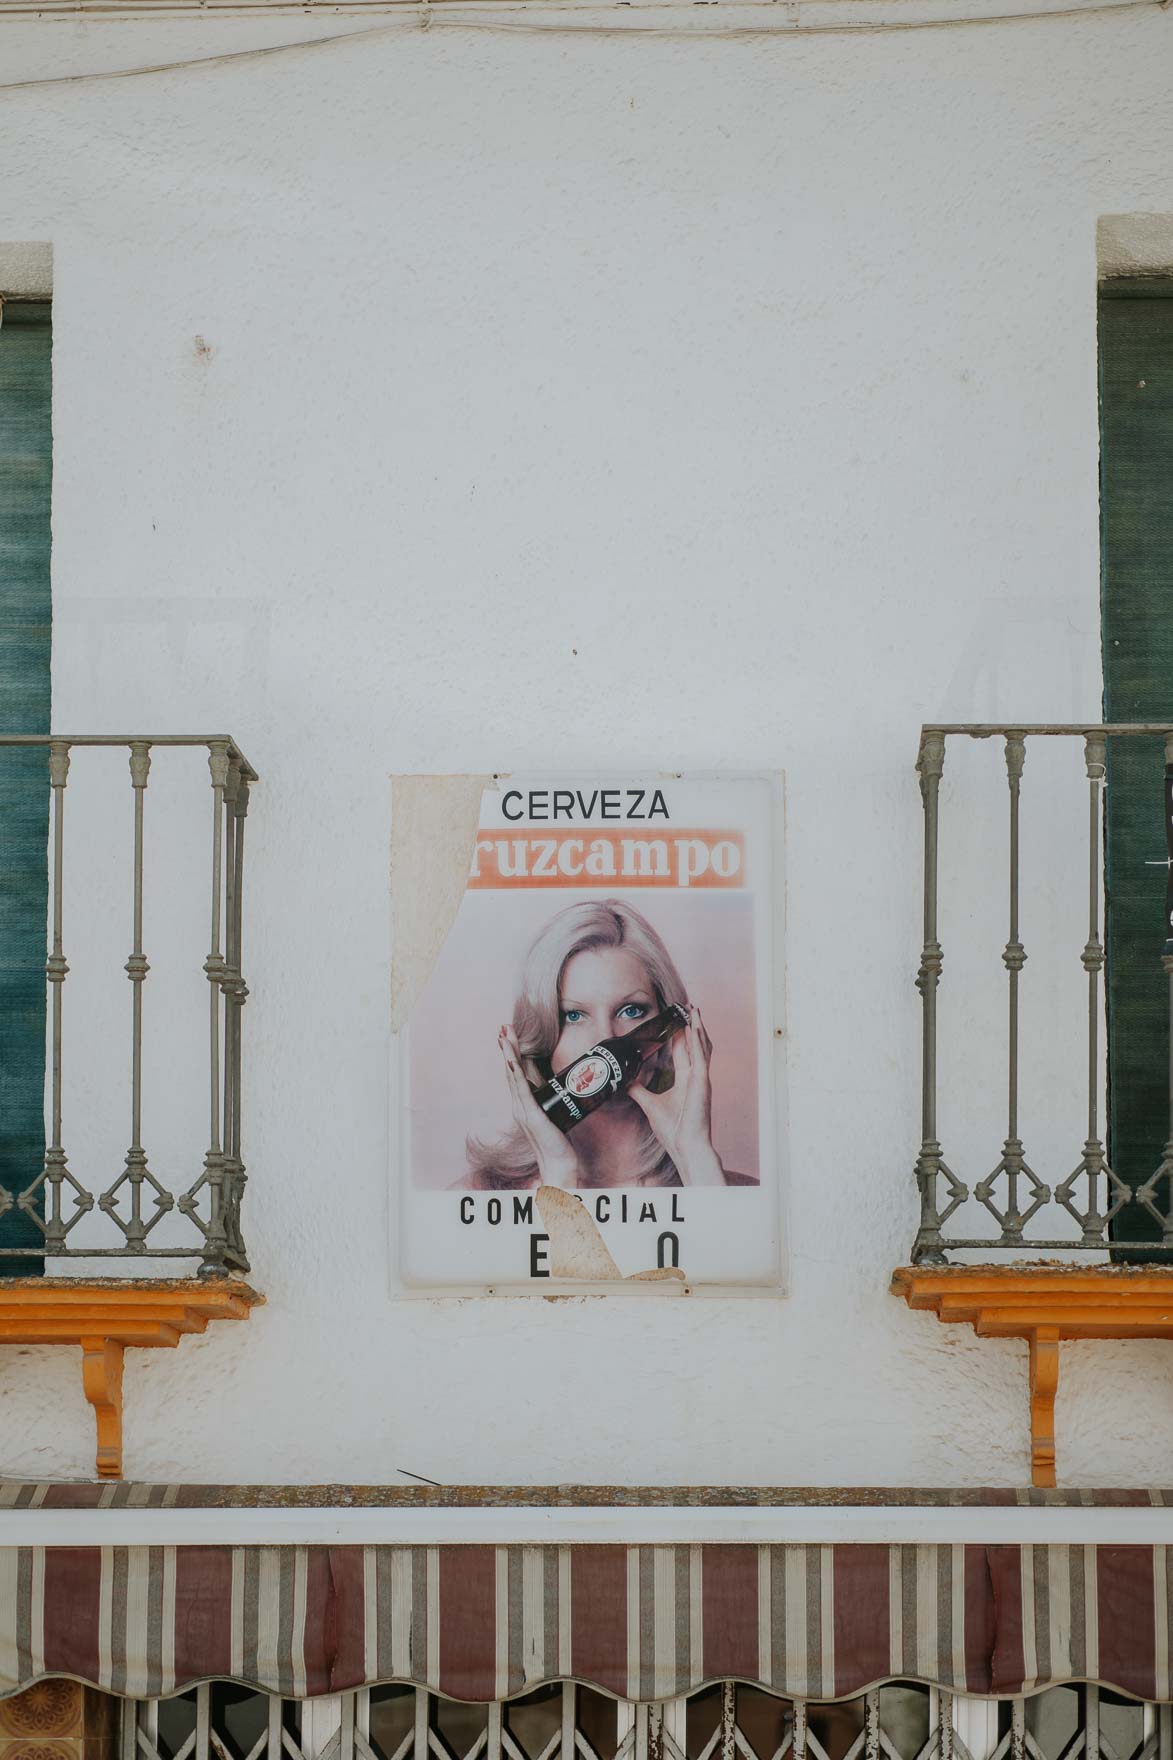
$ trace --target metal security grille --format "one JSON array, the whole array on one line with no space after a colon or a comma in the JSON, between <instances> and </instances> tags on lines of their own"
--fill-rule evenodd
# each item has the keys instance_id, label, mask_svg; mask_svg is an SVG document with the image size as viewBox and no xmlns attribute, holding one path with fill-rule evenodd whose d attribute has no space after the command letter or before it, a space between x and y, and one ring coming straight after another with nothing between
<instances>
[{"instance_id":1,"label":"metal security grille","mask_svg":"<svg viewBox=\"0 0 1173 1760\"><path fill-rule=\"evenodd\" d=\"M1145 1241L1147 1251L1173 1256L1173 1062L1168 1063L1160 1108L1169 1125L1163 1151L1156 1150L1135 1183L1128 1183L1111 1164L1104 1129L1106 1086L1103 1005L1105 892L1102 858L1103 799L1115 752L1124 747L1144 748L1148 764L1144 782L1150 809L1147 822L1150 923L1149 971L1165 1021L1173 1017L1173 928L1162 900L1173 861L1173 818L1165 828L1164 791L1173 775L1173 726L1163 723L1074 726L939 725L923 728L917 762L924 812L923 945L916 983L922 998L922 1132L916 1167L921 1213L912 1255L915 1264L944 1264L946 1249L1076 1250L1106 1253L1118 1236ZM947 749L969 740L999 742L1005 766L1005 868L996 885L1006 887L1005 943L997 957L1004 969L1006 1073L1001 1150L989 1143L983 1163L959 1176L949 1164L938 1117L938 998L945 956L939 918L939 864L960 824L940 811ZM1030 983L1021 920L1024 895L1043 886L1039 872L1023 876L1021 806L1042 750L1062 742L1083 773L1069 843L1064 843L1064 892L1085 899L1086 942L1073 941L1066 958L1072 972L1082 965L1086 1030L1079 1063L1062 1089L1053 1079L1048 1099L1066 1099L1066 1089L1085 1095L1085 1140L1063 1148L1064 1161L1049 1170L1036 1158L1024 1120L1023 1058L1030 1032L1021 1010ZM980 822L986 843L981 868L993 877L1003 837L971 796L963 802L969 827ZM965 1032L975 1035L973 997L966 997ZM1068 822L1062 813L1047 824L1062 839ZM1044 787L1030 803L1055 808Z\"/></svg>"},{"instance_id":2,"label":"metal security grille","mask_svg":"<svg viewBox=\"0 0 1173 1760\"><path fill-rule=\"evenodd\" d=\"M121 1760L739 1760L966 1760L1173 1760L1173 1707L1132 1701L1090 1685L1060 1686L1030 1697L985 1700L955 1696L916 1684L891 1684L841 1702L821 1703L785 1700L734 1682L722 1682L688 1697L648 1705L617 1700L573 1683L554 1683L511 1701L470 1705L420 1689L390 1686L302 1701L286 1700L224 1683L206 1684L170 1699L125 1702Z\"/></svg>"},{"instance_id":3,"label":"metal security grille","mask_svg":"<svg viewBox=\"0 0 1173 1760\"><path fill-rule=\"evenodd\" d=\"M17 1217L25 1226L16 1246L0 1230L0 1275L6 1260L130 1259L199 1257L205 1275L249 1269L239 1222L245 1172L241 1154L241 1011L248 993L241 969L245 817L256 774L231 738L175 735L66 737L0 734L0 760L43 759L51 857L43 984L49 988L49 1093L42 1153L19 1168L0 1155L0 1218ZM208 1048L203 1070L172 1072L168 1081L177 1089L185 1078L206 1095L207 1136L186 1150L187 1162L172 1173L160 1168L144 1132L144 994L151 969L144 943L144 872L153 808L145 804L154 756L179 756L185 750L206 758L211 800L201 802L199 866L211 881L201 972L208 985ZM66 870L78 867L84 888L92 885L113 825L125 834L125 883L120 890L132 947L123 969L131 983L125 1093L128 1146L120 1167L91 1166L92 1117L75 1104L94 1078L86 1066L84 1034L71 1041L67 1025L71 1003L67 954L74 925L67 904ZM75 761L110 759L120 751L129 759L117 799L104 792L105 766L90 767L80 801L70 773ZM183 834L169 800L164 800L165 844ZM92 921L96 906L74 886L79 919ZM73 1068L73 1089L64 1082L65 1067ZM81 828L67 836L66 817L76 824ZM174 774L166 794L183 780Z\"/></svg>"}]
</instances>

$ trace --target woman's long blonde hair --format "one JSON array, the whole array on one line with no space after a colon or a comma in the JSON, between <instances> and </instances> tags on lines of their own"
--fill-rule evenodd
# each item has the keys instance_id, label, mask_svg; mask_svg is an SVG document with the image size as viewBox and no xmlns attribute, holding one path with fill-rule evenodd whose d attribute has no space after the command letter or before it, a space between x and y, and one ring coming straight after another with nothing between
<instances>
[{"instance_id":1,"label":"woman's long blonde hair","mask_svg":"<svg viewBox=\"0 0 1173 1760\"><path fill-rule=\"evenodd\" d=\"M687 995L682 979L661 937L640 912L618 898L572 905L557 913L537 935L525 958L512 1020L530 1083L546 1081L552 1072L550 1061L562 1030L561 979L568 961L580 952L619 946L632 952L644 967L655 994L658 1011L673 1003L687 1005ZM523 1132L517 1128L492 1145L470 1137L466 1144L471 1182L477 1184L495 1179L503 1185L523 1184L536 1176L538 1170ZM674 1174L674 1167L647 1122L635 1177Z\"/></svg>"}]
</instances>

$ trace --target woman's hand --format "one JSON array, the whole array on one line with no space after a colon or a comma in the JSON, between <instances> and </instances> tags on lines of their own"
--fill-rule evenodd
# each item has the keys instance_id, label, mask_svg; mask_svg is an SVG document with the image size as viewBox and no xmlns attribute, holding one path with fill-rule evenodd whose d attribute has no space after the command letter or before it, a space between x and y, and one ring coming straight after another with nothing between
<instances>
[{"instance_id":1,"label":"woman's hand","mask_svg":"<svg viewBox=\"0 0 1173 1760\"><path fill-rule=\"evenodd\" d=\"M510 1091L514 1119L526 1139L537 1165L540 1183L574 1190L578 1186L579 1174L578 1157L567 1137L548 1117L536 1100L525 1074L516 1033L511 1026L502 1026L498 1038Z\"/></svg>"},{"instance_id":2,"label":"woman's hand","mask_svg":"<svg viewBox=\"0 0 1173 1760\"><path fill-rule=\"evenodd\" d=\"M638 1077L628 1091L631 1099L639 1106L686 1186L724 1185L724 1170L711 1141L711 1085L708 1071L713 1048L697 1007L691 1008L689 1025L671 1040L674 1075L673 1087L662 1094L653 1093Z\"/></svg>"}]
</instances>

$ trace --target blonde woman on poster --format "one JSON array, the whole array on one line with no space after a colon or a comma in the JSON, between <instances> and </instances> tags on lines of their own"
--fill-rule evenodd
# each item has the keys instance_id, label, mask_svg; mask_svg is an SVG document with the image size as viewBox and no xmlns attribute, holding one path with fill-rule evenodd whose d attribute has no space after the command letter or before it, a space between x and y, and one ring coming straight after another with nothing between
<instances>
[{"instance_id":1,"label":"blonde woman on poster","mask_svg":"<svg viewBox=\"0 0 1173 1760\"><path fill-rule=\"evenodd\" d=\"M474 1190L514 1191L544 1183L568 1189L745 1185L758 1183L725 1168L712 1141L711 1042L697 1006L690 1008L682 979L661 937L638 910L619 899L570 905L547 922L528 949L511 1021L497 1037L514 1118L513 1129L495 1143L468 1140L469 1171L461 1185ZM601 1040L626 1036L673 1003L689 1009L689 1024L649 1059L635 1081L564 1133L544 1114L531 1085L573 1062Z\"/></svg>"}]
</instances>

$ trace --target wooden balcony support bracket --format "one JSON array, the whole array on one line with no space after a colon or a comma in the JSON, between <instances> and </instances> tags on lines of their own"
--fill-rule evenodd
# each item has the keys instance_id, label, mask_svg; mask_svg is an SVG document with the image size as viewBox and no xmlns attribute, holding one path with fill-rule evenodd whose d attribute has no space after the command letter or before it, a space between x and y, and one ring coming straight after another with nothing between
<instances>
[{"instance_id":1,"label":"wooden balcony support bracket","mask_svg":"<svg viewBox=\"0 0 1173 1760\"><path fill-rule=\"evenodd\" d=\"M98 1478L122 1478L122 1383L125 1346L123 1342L102 1336L83 1336L81 1340L83 1388L87 1399L94 1409L97 1433L96 1470Z\"/></svg>"},{"instance_id":2,"label":"wooden balcony support bracket","mask_svg":"<svg viewBox=\"0 0 1173 1760\"><path fill-rule=\"evenodd\" d=\"M184 1334L203 1333L214 1319L244 1319L263 1298L240 1279L88 1279L35 1277L0 1279L0 1344L67 1344L81 1347L83 1390L95 1413L97 1436L96 1468L99 1479L122 1478L123 1361L126 1347L175 1347Z\"/></svg>"},{"instance_id":3,"label":"wooden balcony support bracket","mask_svg":"<svg viewBox=\"0 0 1173 1760\"><path fill-rule=\"evenodd\" d=\"M1031 1454L1032 1484L1041 1487L1055 1487L1056 1483L1055 1408L1059 1369L1059 1329L1054 1326L1039 1326L1029 1333Z\"/></svg>"},{"instance_id":4,"label":"wooden balcony support bracket","mask_svg":"<svg viewBox=\"0 0 1173 1760\"><path fill-rule=\"evenodd\" d=\"M1028 1342L1032 1480L1036 1487L1056 1486L1054 1418L1061 1341L1087 1339L1173 1338L1173 1265L1136 1267L1112 1264L1083 1267L1052 1263L1019 1265L958 1265L898 1268L892 1275L892 1293L903 1297L911 1308L934 1311L941 1322L970 1323L979 1336L1023 1338Z\"/></svg>"}]
</instances>

